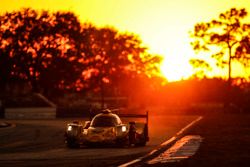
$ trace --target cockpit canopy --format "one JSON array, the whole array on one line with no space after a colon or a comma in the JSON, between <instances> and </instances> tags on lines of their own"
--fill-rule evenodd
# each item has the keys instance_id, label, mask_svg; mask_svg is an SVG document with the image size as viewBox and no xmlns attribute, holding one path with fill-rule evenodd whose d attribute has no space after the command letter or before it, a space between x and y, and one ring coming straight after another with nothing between
<instances>
[{"instance_id":1,"label":"cockpit canopy","mask_svg":"<svg viewBox=\"0 0 250 167\"><path fill-rule=\"evenodd\" d=\"M108 113L103 113L96 115L91 122L91 127L113 127L121 124L121 120L120 119L116 114Z\"/></svg>"}]
</instances>

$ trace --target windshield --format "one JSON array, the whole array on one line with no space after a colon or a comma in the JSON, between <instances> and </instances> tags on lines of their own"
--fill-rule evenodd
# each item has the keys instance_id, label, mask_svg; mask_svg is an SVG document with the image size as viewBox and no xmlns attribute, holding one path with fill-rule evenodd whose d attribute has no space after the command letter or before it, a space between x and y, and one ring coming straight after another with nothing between
<instances>
[{"instance_id":1,"label":"windshield","mask_svg":"<svg viewBox=\"0 0 250 167\"><path fill-rule=\"evenodd\" d=\"M91 124L92 127L108 127L115 126L119 124L120 124L120 120L119 117L116 117L112 115L98 115L100 116L96 116L93 120Z\"/></svg>"}]
</instances>

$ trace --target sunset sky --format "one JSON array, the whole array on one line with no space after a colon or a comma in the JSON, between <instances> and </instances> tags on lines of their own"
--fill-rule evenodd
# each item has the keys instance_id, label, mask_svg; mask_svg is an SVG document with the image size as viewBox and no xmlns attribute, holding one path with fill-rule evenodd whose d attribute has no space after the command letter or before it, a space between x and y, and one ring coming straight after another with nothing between
<instances>
[{"instance_id":1,"label":"sunset sky","mask_svg":"<svg viewBox=\"0 0 250 167\"><path fill-rule=\"evenodd\" d=\"M139 35L145 45L149 47L150 52L164 56L164 61L162 65L162 73L171 81L182 79L192 75L192 68L189 64L189 59L195 54L190 45L190 41L188 32L192 30L195 24L199 22L209 21L214 18L217 18L219 14L228 10L233 7L240 8L246 8L250 16L250 0L0 0L0 11L2 15L6 11L17 10L24 7L30 7L34 9L42 9L54 11L62 10L65 11L72 11L79 17L82 22L90 22L98 26L110 26L115 28L122 32L132 32ZM221 71L216 70L210 73L213 75L227 74L227 70ZM237 73L245 73L246 71L240 69L240 67L238 67ZM234 71L232 75L236 75Z\"/></svg>"}]
</instances>

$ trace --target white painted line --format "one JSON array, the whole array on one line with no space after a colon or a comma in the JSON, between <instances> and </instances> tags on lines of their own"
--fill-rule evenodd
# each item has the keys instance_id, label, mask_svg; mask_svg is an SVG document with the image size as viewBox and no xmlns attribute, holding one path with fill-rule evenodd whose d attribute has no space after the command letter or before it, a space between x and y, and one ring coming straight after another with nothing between
<instances>
[{"instance_id":1,"label":"white painted line","mask_svg":"<svg viewBox=\"0 0 250 167\"><path fill-rule=\"evenodd\" d=\"M120 167L126 167L130 165L134 164L142 160L139 158L134 160L133 160L124 164L117 166Z\"/></svg>"},{"instance_id":2,"label":"white painted line","mask_svg":"<svg viewBox=\"0 0 250 167\"><path fill-rule=\"evenodd\" d=\"M195 124L195 123L199 121L204 117L201 116L199 117L195 120L193 121L189 124L183 128L176 134L177 136L181 134L187 129Z\"/></svg>"},{"instance_id":3,"label":"white painted line","mask_svg":"<svg viewBox=\"0 0 250 167\"><path fill-rule=\"evenodd\" d=\"M176 136L173 136L173 137L161 144L161 146L164 146L170 143L176 139Z\"/></svg>"},{"instance_id":4,"label":"white painted line","mask_svg":"<svg viewBox=\"0 0 250 167\"><path fill-rule=\"evenodd\" d=\"M186 130L197 122L201 120L203 117L201 116L199 117L180 130L176 135L172 137L168 140L161 144L160 146L164 146L170 143L176 139L178 135L180 135ZM160 149L160 148L156 149L155 149L148 154L147 154L144 156L140 157L136 159L120 165L117 167L126 167L130 165L134 164L141 161L143 159L150 155L151 155Z\"/></svg>"},{"instance_id":5,"label":"white painted line","mask_svg":"<svg viewBox=\"0 0 250 167\"><path fill-rule=\"evenodd\" d=\"M158 149L156 149L152 150L149 154L150 155L154 154L157 150Z\"/></svg>"}]
</instances>

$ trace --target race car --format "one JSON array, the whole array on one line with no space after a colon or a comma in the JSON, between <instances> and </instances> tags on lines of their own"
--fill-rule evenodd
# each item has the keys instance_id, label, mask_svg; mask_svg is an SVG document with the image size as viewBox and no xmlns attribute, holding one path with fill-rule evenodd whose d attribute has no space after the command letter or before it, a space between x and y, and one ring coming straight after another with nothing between
<instances>
[{"instance_id":1,"label":"race car","mask_svg":"<svg viewBox=\"0 0 250 167\"><path fill-rule=\"evenodd\" d=\"M147 141L149 140L148 133L148 112L144 115L122 115L125 117L141 117L146 118L146 122L130 122L126 124L123 124L119 116L110 110L106 109L92 118L91 121L87 121L83 125L81 122L75 121L71 123L67 124L65 135L65 142L69 148L74 148L79 147L83 145L87 146L91 146L95 145L96 146L101 145L99 146L110 144L123 147L132 146L145 146Z\"/></svg>"}]
</instances>

